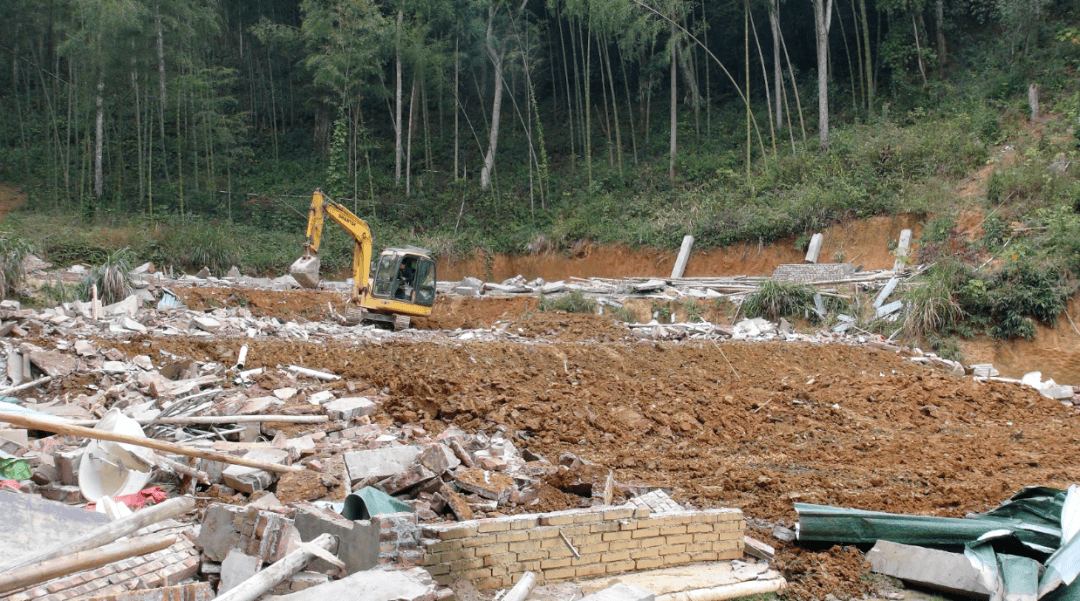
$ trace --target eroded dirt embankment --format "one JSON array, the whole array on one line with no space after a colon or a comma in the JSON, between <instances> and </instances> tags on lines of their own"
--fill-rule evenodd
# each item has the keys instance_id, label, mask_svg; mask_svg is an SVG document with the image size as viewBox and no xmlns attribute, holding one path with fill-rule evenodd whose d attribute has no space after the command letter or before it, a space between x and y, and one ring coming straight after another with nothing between
<instances>
[{"instance_id":1,"label":"eroded dirt embankment","mask_svg":"<svg viewBox=\"0 0 1080 601\"><path fill-rule=\"evenodd\" d=\"M636 277L669 276L679 249L637 249L616 245L600 245L584 243L569 251L522 255L494 254L490 258L479 252L466 259L441 258L438 263L438 277L442 280L459 280L466 275L498 282L520 275L529 280L539 277L551 282L576 277ZM889 242L898 240L901 229L911 228L916 238L921 234L921 220L913 215L897 215L842 222L823 230L824 240L820 256L822 262L850 262L868 269L892 269L894 258ZM688 277L744 275L770 275L778 264L804 262L805 251L796 249L794 236L770 244L742 243L723 248L695 251L684 274Z\"/></svg>"}]
</instances>

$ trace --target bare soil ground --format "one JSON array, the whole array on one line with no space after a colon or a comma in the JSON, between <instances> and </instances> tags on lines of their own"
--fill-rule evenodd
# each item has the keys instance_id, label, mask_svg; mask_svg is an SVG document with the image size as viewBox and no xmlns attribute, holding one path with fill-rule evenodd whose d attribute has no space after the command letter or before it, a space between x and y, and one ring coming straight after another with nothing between
<instances>
[{"instance_id":1,"label":"bare soil ground","mask_svg":"<svg viewBox=\"0 0 1080 601\"><path fill-rule=\"evenodd\" d=\"M485 305L475 314L468 309L480 301L444 302L438 318L478 324L506 320L535 338L520 342L390 342L365 344L172 337L136 339L120 350L134 354L162 350L201 360L232 356L244 342L249 345L248 368L290 363L333 371L353 381L389 391L380 419L417 424L434 434L454 424L471 431L507 428L521 447L554 460L567 450L597 465L577 477L602 479L610 469L619 483L665 487L677 501L699 507L738 506L751 518L793 526L795 501L925 515L956 516L993 507L1023 486L1036 484L1064 487L1080 478L1072 453L1080 439L1080 418L1076 410L1009 383L980 383L934 372L897 353L866 347L780 343L663 343L626 341L624 327L605 317L530 312L523 299ZM844 599L875 592L875 580L866 580L862 554L850 549L809 550L770 539L766 530L751 533L779 546L778 563L792 582L791 597L817 600L830 593ZM566 483L552 477L532 512L577 506L580 498L566 491Z\"/></svg>"}]
</instances>

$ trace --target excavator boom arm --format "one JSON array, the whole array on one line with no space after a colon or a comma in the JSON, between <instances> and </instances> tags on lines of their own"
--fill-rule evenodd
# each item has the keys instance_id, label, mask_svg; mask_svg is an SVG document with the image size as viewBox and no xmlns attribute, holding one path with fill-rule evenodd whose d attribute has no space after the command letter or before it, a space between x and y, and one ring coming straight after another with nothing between
<instances>
[{"instance_id":1,"label":"excavator boom arm","mask_svg":"<svg viewBox=\"0 0 1080 601\"><path fill-rule=\"evenodd\" d=\"M372 245L372 238L370 229L366 222L356 216L344 206L325 197L320 190L316 190L312 198L306 235L308 240L306 246L312 254L317 254L321 241L322 229L325 217L329 217L347 231L354 240L353 267L353 299L357 298L366 290L370 274L370 264Z\"/></svg>"}]
</instances>

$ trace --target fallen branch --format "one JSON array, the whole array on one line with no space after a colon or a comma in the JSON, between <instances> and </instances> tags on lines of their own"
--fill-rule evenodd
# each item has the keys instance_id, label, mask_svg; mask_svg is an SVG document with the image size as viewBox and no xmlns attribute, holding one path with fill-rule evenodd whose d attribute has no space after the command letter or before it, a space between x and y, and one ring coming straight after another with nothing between
<instances>
[{"instance_id":1,"label":"fallen branch","mask_svg":"<svg viewBox=\"0 0 1080 601\"><path fill-rule=\"evenodd\" d=\"M157 457L158 464L174 471L179 474L193 478L203 484L210 485L209 475L205 472L172 460L162 456Z\"/></svg>"},{"instance_id":2,"label":"fallen branch","mask_svg":"<svg viewBox=\"0 0 1080 601\"><path fill-rule=\"evenodd\" d=\"M260 469L280 473L305 471L302 467L277 464L249 459L158 440L128 435L67 424L24 415L0 412L0 422L5 422L31 429L78 437L125 443L171 453Z\"/></svg>"},{"instance_id":3,"label":"fallen branch","mask_svg":"<svg viewBox=\"0 0 1080 601\"><path fill-rule=\"evenodd\" d=\"M111 543L105 546L29 565L0 574L0 594L34 585L62 576L96 568L121 560L154 552L170 547L177 540L175 535L155 534L134 539Z\"/></svg>"},{"instance_id":4,"label":"fallen branch","mask_svg":"<svg viewBox=\"0 0 1080 601\"><path fill-rule=\"evenodd\" d=\"M191 497L178 497L139 511L120 519L103 525L80 536L67 540L41 551L17 558L6 566L0 567L0 574L31 564L57 558L67 554L96 549L147 526L185 513L194 508L195 500Z\"/></svg>"}]
</instances>

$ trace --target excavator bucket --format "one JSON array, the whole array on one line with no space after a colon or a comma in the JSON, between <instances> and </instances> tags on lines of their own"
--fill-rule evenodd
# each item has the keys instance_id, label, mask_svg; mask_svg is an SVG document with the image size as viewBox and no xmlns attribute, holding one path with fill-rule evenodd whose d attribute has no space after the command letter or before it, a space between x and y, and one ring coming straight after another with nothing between
<instances>
[{"instance_id":1,"label":"excavator bucket","mask_svg":"<svg viewBox=\"0 0 1080 601\"><path fill-rule=\"evenodd\" d=\"M319 272L321 263L318 256L305 255L293 263L290 268L290 273L293 277L302 287L309 288L317 288L320 280Z\"/></svg>"}]
</instances>

